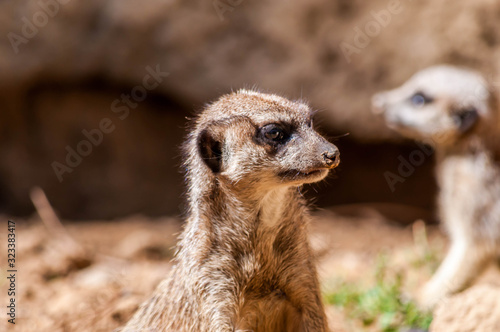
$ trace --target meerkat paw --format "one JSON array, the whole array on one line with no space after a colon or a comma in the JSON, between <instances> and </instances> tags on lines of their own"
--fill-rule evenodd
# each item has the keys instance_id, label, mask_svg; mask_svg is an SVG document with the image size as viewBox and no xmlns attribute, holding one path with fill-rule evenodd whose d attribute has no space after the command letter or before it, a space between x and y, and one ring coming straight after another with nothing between
<instances>
[{"instance_id":1,"label":"meerkat paw","mask_svg":"<svg viewBox=\"0 0 500 332\"><path fill-rule=\"evenodd\" d=\"M446 285L446 283L441 282L437 282L434 280L432 280L425 284L418 297L417 301L422 308L427 310L431 310L435 308L439 303L446 300L452 293Z\"/></svg>"}]
</instances>

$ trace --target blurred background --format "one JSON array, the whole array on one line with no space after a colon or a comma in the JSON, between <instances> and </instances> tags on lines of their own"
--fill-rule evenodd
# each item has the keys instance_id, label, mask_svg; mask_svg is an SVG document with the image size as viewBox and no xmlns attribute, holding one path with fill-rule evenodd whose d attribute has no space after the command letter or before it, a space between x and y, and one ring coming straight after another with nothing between
<instances>
[{"instance_id":1,"label":"blurred background","mask_svg":"<svg viewBox=\"0 0 500 332\"><path fill-rule=\"evenodd\" d=\"M499 65L500 5L494 1L417 1L403 0L347 1L301 0L293 2L232 0L197 1L155 0L99 0L75 1L65 0L15 1L8 0L0 2L0 91L2 138L0 142L0 208L5 213L22 217L33 212L28 191L35 185L42 187L60 216L71 219L116 218L136 213L153 216L179 214L182 209L183 180L179 146L185 134L186 118L222 94L244 87L281 94L290 98L303 98L320 111L317 124L328 137L350 134L335 141L341 150L343 161L336 178L309 190L319 207L365 203L385 203L411 205L423 213L433 209L435 187L432 177L432 156L391 189L386 180L385 171L397 174L401 156L406 160L417 147L414 143L402 140L386 128L381 119L371 114L369 101L372 93L399 85L417 70L436 63L448 63L469 66L491 75ZM96 131L103 119L113 130L101 138ZM94 133L93 143L85 136L84 131Z\"/></svg>"},{"instance_id":2,"label":"blurred background","mask_svg":"<svg viewBox=\"0 0 500 332\"><path fill-rule=\"evenodd\" d=\"M435 219L434 155L428 148L404 139L387 129L382 119L370 113L371 94L398 86L420 69L442 62L480 70L494 89L500 87L500 3L493 0L369 0L298 0L294 1L220 0L199 1L183 0L2 0L0 10L0 215L16 216L19 260L18 331L110 331L124 324L168 272L184 206L184 188L180 146L187 132L188 119L221 95L242 88L255 88L294 99L303 98L318 112L315 122L320 131L340 148L342 164L326 181L305 188L315 207L311 236L332 327L337 331L397 331L403 326L428 329L432 317L400 299L413 298L421 284L429 279L445 253L446 239L433 223ZM6 294L6 278L0 275L0 294ZM458 301L476 307L478 296ZM466 316L460 311L446 310L452 318ZM30 198L32 188L41 187L51 204L39 190ZM365 295L371 299L374 293L382 297L376 301L365 301ZM380 307L363 307L363 303L380 303ZM39 218L30 199L38 203ZM496 303L499 295L487 289ZM446 329L434 331L454 332L445 321Z\"/></svg>"}]
</instances>

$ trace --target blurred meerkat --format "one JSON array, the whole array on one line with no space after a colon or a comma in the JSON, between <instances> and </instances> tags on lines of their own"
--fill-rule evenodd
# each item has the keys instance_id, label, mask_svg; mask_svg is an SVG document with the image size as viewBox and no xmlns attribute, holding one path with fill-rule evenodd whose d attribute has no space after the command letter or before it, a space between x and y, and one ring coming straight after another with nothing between
<instances>
[{"instance_id":1,"label":"blurred meerkat","mask_svg":"<svg viewBox=\"0 0 500 332\"><path fill-rule=\"evenodd\" d=\"M481 75L472 71L444 65L440 65L420 71L400 87L393 90L377 94L372 99L374 111L384 113L387 125L408 137L426 142L435 148L437 163L437 178L440 189L439 198L440 218L451 240L451 245L447 255L436 273L425 286L421 295L421 301L430 308L443 298L466 288L480 272L500 255L500 116L495 97L489 90L487 83Z\"/></svg>"},{"instance_id":2,"label":"blurred meerkat","mask_svg":"<svg viewBox=\"0 0 500 332\"><path fill-rule=\"evenodd\" d=\"M339 164L339 150L319 135L312 127L312 112L307 105L270 94L242 90L223 96L204 110L198 117L184 147L187 176L189 209L186 226L181 236L174 266L169 276L159 285L151 299L143 304L126 326L125 331L328 331L313 255L308 243L307 233L308 213L298 188L303 184L322 180L330 170Z\"/></svg>"}]
</instances>

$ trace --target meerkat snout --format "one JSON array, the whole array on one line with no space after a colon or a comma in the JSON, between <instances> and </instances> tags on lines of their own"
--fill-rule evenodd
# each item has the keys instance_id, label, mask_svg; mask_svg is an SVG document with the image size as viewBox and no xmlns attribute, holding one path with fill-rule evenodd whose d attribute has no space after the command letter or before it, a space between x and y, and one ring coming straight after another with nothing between
<instances>
[{"instance_id":1,"label":"meerkat snout","mask_svg":"<svg viewBox=\"0 0 500 332\"><path fill-rule=\"evenodd\" d=\"M337 167L340 163L340 153L338 149L332 144L329 144L329 145L325 147L325 151L322 154L326 166L332 168L333 168Z\"/></svg>"}]
</instances>

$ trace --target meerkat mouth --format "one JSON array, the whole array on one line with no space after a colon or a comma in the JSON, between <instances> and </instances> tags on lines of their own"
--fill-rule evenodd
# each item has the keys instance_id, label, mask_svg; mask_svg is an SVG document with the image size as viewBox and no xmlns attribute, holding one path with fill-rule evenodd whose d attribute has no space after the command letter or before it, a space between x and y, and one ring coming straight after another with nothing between
<instances>
[{"instance_id":1,"label":"meerkat mouth","mask_svg":"<svg viewBox=\"0 0 500 332\"><path fill-rule=\"evenodd\" d=\"M313 169L305 171L299 170L298 169L294 170L289 170L284 172L280 174L281 177L293 180L303 179L305 178L320 177L326 176L330 169L326 168L316 168L318 169Z\"/></svg>"},{"instance_id":2,"label":"meerkat mouth","mask_svg":"<svg viewBox=\"0 0 500 332\"><path fill-rule=\"evenodd\" d=\"M306 176L310 176L320 174L326 172L328 172L328 169L317 169L315 170L314 170L306 172L301 172L302 174Z\"/></svg>"}]
</instances>

